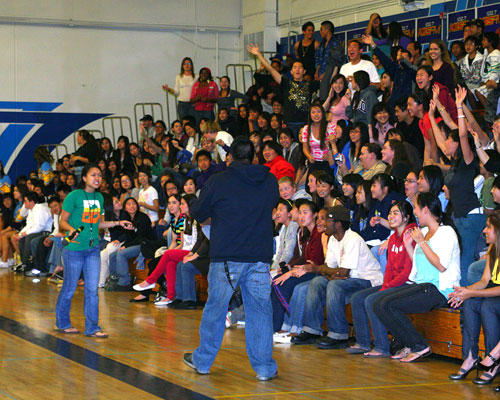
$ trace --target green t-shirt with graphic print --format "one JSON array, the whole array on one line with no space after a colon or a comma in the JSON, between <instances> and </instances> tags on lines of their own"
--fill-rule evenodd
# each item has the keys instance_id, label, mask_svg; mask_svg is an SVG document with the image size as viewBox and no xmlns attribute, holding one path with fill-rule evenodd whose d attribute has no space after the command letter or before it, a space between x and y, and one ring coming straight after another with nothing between
<instances>
[{"instance_id":1,"label":"green t-shirt with graphic print","mask_svg":"<svg viewBox=\"0 0 500 400\"><path fill-rule=\"evenodd\" d=\"M90 248L90 241L93 240L92 248L99 245L99 235L98 228L99 222L104 214L104 200L102 194L98 192L90 193L86 192L82 189L78 189L68 194L63 203L63 210L70 214L68 222L75 230L82 226L85 227L75 240L67 245L66 249L74 251L86 250Z\"/></svg>"}]
</instances>

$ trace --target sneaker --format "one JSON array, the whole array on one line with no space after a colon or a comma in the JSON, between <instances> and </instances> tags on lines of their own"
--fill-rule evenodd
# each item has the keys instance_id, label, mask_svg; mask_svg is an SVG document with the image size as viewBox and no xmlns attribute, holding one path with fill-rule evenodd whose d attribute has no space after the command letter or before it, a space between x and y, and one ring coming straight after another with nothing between
<instances>
[{"instance_id":1,"label":"sneaker","mask_svg":"<svg viewBox=\"0 0 500 400\"><path fill-rule=\"evenodd\" d=\"M241 326L245 326L246 322L245 324L245 321L238 321L237 320L236 325Z\"/></svg>"},{"instance_id":2,"label":"sneaker","mask_svg":"<svg viewBox=\"0 0 500 400\"><path fill-rule=\"evenodd\" d=\"M56 276L58 275L53 275L55 276L51 276L48 280L48 282L57 284L61 282L61 280Z\"/></svg>"},{"instance_id":3,"label":"sneaker","mask_svg":"<svg viewBox=\"0 0 500 400\"><path fill-rule=\"evenodd\" d=\"M228 311L226 315L225 324L225 328L230 328L232 324L231 318L232 312L230 311Z\"/></svg>"},{"instance_id":4,"label":"sneaker","mask_svg":"<svg viewBox=\"0 0 500 400\"><path fill-rule=\"evenodd\" d=\"M7 269L11 266L7 263L9 262L6 262L0 261L0 269Z\"/></svg>"},{"instance_id":5,"label":"sneaker","mask_svg":"<svg viewBox=\"0 0 500 400\"><path fill-rule=\"evenodd\" d=\"M281 333L275 333L273 336L273 340L275 343L286 344L290 344L291 342L292 337L291 336L290 337L288 332L280 334Z\"/></svg>"},{"instance_id":6,"label":"sneaker","mask_svg":"<svg viewBox=\"0 0 500 400\"><path fill-rule=\"evenodd\" d=\"M185 353L183 356L183 362L188 366L193 369L198 373L203 375L210 374L207 372L201 372L197 369L192 360L192 353Z\"/></svg>"},{"instance_id":7,"label":"sneaker","mask_svg":"<svg viewBox=\"0 0 500 400\"><path fill-rule=\"evenodd\" d=\"M256 376L257 380L262 381L268 381L274 379L278 377L278 372L277 370L274 374L268 377L263 376L259 375Z\"/></svg>"},{"instance_id":8,"label":"sneaker","mask_svg":"<svg viewBox=\"0 0 500 400\"><path fill-rule=\"evenodd\" d=\"M166 298L162 300L155 303L153 304L156 306L160 307L164 306L168 306L169 304L173 302L173 300Z\"/></svg>"},{"instance_id":9,"label":"sneaker","mask_svg":"<svg viewBox=\"0 0 500 400\"><path fill-rule=\"evenodd\" d=\"M25 276L30 277L46 277L48 274L37 269L33 269L30 271L25 272Z\"/></svg>"},{"instance_id":10,"label":"sneaker","mask_svg":"<svg viewBox=\"0 0 500 400\"><path fill-rule=\"evenodd\" d=\"M15 259L13 258L9 258L7 261L9 267L11 267L15 265Z\"/></svg>"},{"instance_id":11,"label":"sneaker","mask_svg":"<svg viewBox=\"0 0 500 400\"><path fill-rule=\"evenodd\" d=\"M153 303L156 303L165 299L167 297L165 296L159 292L158 292L155 297L153 301Z\"/></svg>"}]
</instances>

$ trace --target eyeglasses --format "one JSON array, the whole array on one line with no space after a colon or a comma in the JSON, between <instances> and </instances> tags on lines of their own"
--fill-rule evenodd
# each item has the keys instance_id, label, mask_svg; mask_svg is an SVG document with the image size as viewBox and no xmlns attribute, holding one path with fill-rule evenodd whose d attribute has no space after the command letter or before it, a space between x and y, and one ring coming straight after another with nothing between
<instances>
[{"instance_id":1,"label":"eyeglasses","mask_svg":"<svg viewBox=\"0 0 500 400\"><path fill-rule=\"evenodd\" d=\"M404 182L407 183L417 183L417 180L407 179L405 179Z\"/></svg>"}]
</instances>

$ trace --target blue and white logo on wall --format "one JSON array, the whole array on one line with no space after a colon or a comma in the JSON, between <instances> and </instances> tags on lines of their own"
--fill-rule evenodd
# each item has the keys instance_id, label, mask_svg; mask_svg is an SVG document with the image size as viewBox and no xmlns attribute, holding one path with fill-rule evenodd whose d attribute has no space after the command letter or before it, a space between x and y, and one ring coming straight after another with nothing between
<instances>
[{"instance_id":1,"label":"blue and white logo on wall","mask_svg":"<svg viewBox=\"0 0 500 400\"><path fill-rule=\"evenodd\" d=\"M31 170L35 170L37 166L32 153L39 145L60 143L78 129L94 121L110 115L108 114L53 112L63 103L39 102L24 102L0 101L0 159L5 167L5 171L13 178L23 174L27 175Z\"/></svg>"}]
</instances>

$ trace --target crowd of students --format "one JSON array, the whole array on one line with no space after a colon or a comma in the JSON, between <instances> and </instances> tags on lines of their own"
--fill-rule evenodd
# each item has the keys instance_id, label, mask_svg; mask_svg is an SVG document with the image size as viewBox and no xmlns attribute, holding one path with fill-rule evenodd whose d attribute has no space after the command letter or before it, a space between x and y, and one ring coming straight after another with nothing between
<instances>
[{"instance_id":1,"label":"crowd of students","mask_svg":"<svg viewBox=\"0 0 500 400\"><path fill-rule=\"evenodd\" d=\"M280 199L273 214L275 226L275 256L270 262L275 288L272 293L274 338L277 343L314 344L320 348L343 348L368 358L387 357L411 363L431 354L431 348L404 315L445 306L461 307L464 317L464 362L459 372L449 378L463 380L472 369L484 369L476 384L490 383L498 371L500 284L498 275L500 180L500 117L495 115L500 91L499 37L495 32L482 32L481 20L467 24L462 41L452 43L451 54L441 40L433 40L424 54L419 43L404 36L397 21L385 26L377 13L372 15L362 41L350 40L346 51L334 38L334 25L328 21L321 23L321 42L314 41L314 23L303 24L304 38L295 45L295 57L266 59L253 43L247 49L262 62L253 86L244 94L231 89L229 76L222 77L218 85L206 66L196 75L192 59L185 57L174 87L162 87L178 97L178 118L168 130L164 122L146 114L140 121L141 144L120 135L115 145L107 137L97 140L84 129L77 134L78 150L56 161L40 147L35 153L39 168L27 177L18 177L13 188L1 168L2 184L1 268L10 267L31 277L49 276L56 283L63 279L62 244L65 233L58 224L63 199L76 188L86 164L97 163L102 177L98 191L103 195L106 221L130 221L134 231L118 224L100 232L101 260L99 286L110 291L139 291L131 302L148 302L157 281L161 286L152 304L177 309L197 309L194 275L209 273L210 229L191 217L190 206L212 177L231 163L230 145L237 136L249 137L255 148L254 164L267 165L279 184ZM349 328L343 310L347 302L351 303L357 343L347 348ZM135 283L129 272L129 261L136 258L138 270L147 266L150 274L143 283ZM478 336L482 324L488 356L482 363L478 357ZM400 346L392 356L388 330ZM323 336L323 306L327 311L328 334ZM228 314L228 327L235 321L235 310ZM372 349L369 325L374 339Z\"/></svg>"}]
</instances>

